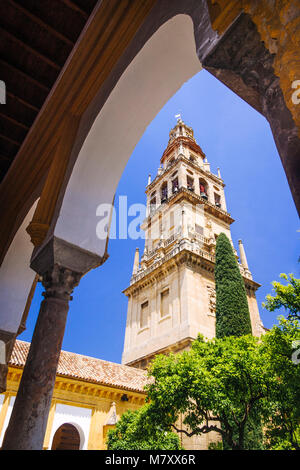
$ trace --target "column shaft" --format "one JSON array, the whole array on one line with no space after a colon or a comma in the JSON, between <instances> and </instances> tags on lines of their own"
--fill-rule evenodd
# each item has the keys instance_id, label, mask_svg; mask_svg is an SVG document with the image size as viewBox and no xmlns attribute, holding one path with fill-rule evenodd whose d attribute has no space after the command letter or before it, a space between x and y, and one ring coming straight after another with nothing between
<instances>
[{"instance_id":1,"label":"column shaft","mask_svg":"<svg viewBox=\"0 0 300 470\"><path fill-rule=\"evenodd\" d=\"M8 427L4 439L2 448L6 450L39 450L43 449L43 444L59 359L69 307L70 294L79 281L80 275L55 265L52 270L43 276L43 283L46 288L34 332L27 360L24 369L18 392Z\"/></svg>"}]
</instances>

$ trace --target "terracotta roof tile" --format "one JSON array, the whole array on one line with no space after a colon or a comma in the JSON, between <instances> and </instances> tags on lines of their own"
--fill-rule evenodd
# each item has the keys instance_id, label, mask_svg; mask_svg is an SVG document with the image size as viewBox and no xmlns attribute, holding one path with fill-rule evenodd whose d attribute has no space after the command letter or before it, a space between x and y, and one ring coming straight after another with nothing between
<instances>
[{"instance_id":1,"label":"terracotta roof tile","mask_svg":"<svg viewBox=\"0 0 300 470\"><path fill-rule=\"evenodd\" d=\"M135 368L107 361L62 350L60 356L57 372L57 375L73 378L95 383L139 392L143 392L144 387L148 381L146 372ZM9 364L12 366L24 367L29 349L31 343L18 340L16 340Z\"/></svg>"}]
</instances>

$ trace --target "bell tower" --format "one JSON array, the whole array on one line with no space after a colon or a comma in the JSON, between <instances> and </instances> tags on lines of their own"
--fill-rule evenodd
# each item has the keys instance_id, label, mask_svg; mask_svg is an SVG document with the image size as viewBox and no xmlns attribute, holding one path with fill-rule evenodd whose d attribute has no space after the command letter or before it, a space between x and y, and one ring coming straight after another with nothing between
<instances>
[{"instance_id":1,"label":"bell tower","mask_svg":"<svg viewBox=\"0 0 300 470\"><path fill-rule=\"evenodd\" d=\"M195 140L193 129L186 125L179 116L176 126L170 131L168 144L161 158L157 174L152 182L149 174L148 184L146 188L147 202L147 216L142 228L145 232L145 247L141 259L137 249L134 258L133 271L129 287L124 292L128 298L128 310L122 363L146 369L148 363L158 353L176 352L187 349L200 332L207 338L215 337L215 292L214 271L216 238L223 231L231 241L230 227L234 220L227 211L224 189L225 185L219 170L217 175L211 173L210 166L204 153ZM248 265L244 248L240 239L239 243L240 257L239 267L245 283L253 333L259 337L264 331L260 317L255 294L259 285L252 278Z\"/></svg>"}]
</instances>

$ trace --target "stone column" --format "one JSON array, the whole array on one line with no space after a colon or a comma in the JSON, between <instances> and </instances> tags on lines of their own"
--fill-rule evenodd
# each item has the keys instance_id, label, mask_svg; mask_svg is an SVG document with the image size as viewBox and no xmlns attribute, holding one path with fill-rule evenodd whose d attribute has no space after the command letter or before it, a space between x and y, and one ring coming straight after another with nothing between
<instances>
[{"instance_id":1,"label":"stone column","mask_svg":"<svg viewBox=\"0 0 300 470\"><path fill-rule=\"evenodd\" d=\"M8 427L4 439L2 449L7 450L39 450L43 448L43 443L55 380L57 367L64 333L71 294L74 288L79 282L81 274L57 265L55 265L43 275L43 284L45 288L44 296L35 328L28 356Z\"/></svg>"},{"instance_id":2,"label":"stone column","mask_svg":"<svg viewBox=\"0 0 300 470\"><path fill-rule=\"evenodd\" d=\"M106 251L102 257L76 246L56 237L52 236L41 248L36 248L31 259L31 268L40 275L45 290L28 355L13 410L4 439L2 448L6 450L42 450L43 444L55 381L57 368L62 344L72 291L78 284L83 274L104 263L108 256Z\"/></svg>"}]
</instances>

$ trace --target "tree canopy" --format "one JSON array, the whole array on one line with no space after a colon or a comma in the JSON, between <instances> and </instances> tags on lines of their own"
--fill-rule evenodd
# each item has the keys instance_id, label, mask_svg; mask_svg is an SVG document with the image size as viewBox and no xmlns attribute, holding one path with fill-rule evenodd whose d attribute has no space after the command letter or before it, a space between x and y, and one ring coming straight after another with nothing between
<instances>
[{"instance_id":1,"label":"tree canopy","mask_svg":"<svg viewBox=\"0 0 300 470\"><path fill-rule=\"evenodd\" d=\"M166 429L173 429L188 436L204 434L213 431L217 432L230 449L246 449L245 432L250 419L256 418L258 424L263 423L271 431L277 430L288 441L291 448L298 448L297 434L299 427L299 413L300 399L299 392L300 366L292 362L293 343L297 337L300 341L299 326L284 320L260 340L252 336L217 338L206 342L200 335L193 344L191 350L176 355L158 356L154 359L149 372L155 379L148 387L148 399L150 403L148 410L153 422L158 422ZM184 416L182 428L178 424L180 415ZM268 445L272 446L270 432Z\"/></svg>"},{"instance_id":2,"label":"tree canopy","mask_svg":"<svg viewBox=\"0 0 300 470\"><path fill-rule=\"evenodd\" d=\"M300 279L295 278L293 274L288 274L283 273L279 276L289 282L286 284L282 284L276 280L272 284L275 295L270 294L266 296L266 302L262 304L266 309L272 312L283 307L287 311L287 315L289 319L295 318L300 320Z\"/></svg>"},{"instance_id":3,"label":"tree canopy","mask_svg":"<svg viewBox=\"0 0 300 470\"><path fill-rule=\"evenodd\" d=\"M281 316L279 325L275 325L262 339L260 351L266 362L266 368L268 375L275 378L274 386L269 391L269 398L271 406L271 419L266 422L267 429L266 436L266 443L268 448L279 449L300 449L300 337L299 322L294 319L290 320Z\"/></svg>"},{"instance_id":4,"label":"tree canopy","mask_svg":"<svg viewBox=\"0 0 300 470\"><path fill-rule=\"evenodd\" d=\"M135 411L129 410L125 412L117 423L115 429L109 431L107 443L108 450L178 450L181 448L179 436L172 431L166 430L161 428L158 423L153 424L153 417L149 411L149 405L147 404Z\"/></svg>"}]
</instances>

